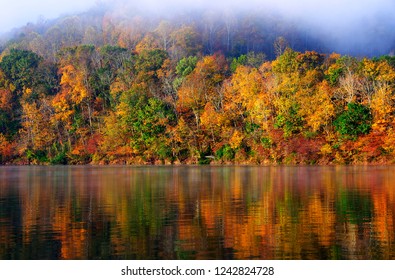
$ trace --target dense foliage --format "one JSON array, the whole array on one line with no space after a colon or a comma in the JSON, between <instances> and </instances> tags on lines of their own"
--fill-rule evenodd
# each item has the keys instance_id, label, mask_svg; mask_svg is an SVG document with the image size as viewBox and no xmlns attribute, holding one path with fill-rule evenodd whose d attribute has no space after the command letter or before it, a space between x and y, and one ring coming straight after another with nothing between
<instances>
[{"instance_id":1,"label":"dense foliage","mask_svg":"<svg viewBox=\"0 0 395 280\"><path fill-rule=\"evenodd\" d=\"M394 105L395 76L394 59L389 56L371 59L362 59L336 54L327 55L312 51L297 51L291 48L284 37L278 37L272 45L260 40L256 34L245 33L247 27L240 24L237 30L230 19L220 33L207 19L207 30L194 26L161 20L151 31L145 28L144 19L133 17L120 22L104 15L100 31L95 25L84 25L81 18L66 18L63 23L45 28L41 35L31 31L8 43L1 55L0 72L0 163L41 164L120 163L133 164L156 163L246 163L263 164L286 163L319 164L340 163L393 162L395 154Z\"/></svg>"}]
</instances>

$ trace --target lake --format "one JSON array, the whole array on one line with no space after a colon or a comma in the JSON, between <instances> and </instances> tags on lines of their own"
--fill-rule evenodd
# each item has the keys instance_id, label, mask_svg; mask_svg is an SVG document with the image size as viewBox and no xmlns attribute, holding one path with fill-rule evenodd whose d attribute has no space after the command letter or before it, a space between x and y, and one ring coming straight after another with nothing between
<instances>
[{"instance_id":1,"label":"lake","mask_svg":"<svg viewBox=\"0 0 395 280\"><path fill-rule=\"evenodd\" d=\"M19 167L3 166L0 171L0 259L221 259L395 259L394 229L395 195L395 166L333 166L329 167L291 166L268 167L246 166L25 166Z\"/></svg>"}]
</instances>

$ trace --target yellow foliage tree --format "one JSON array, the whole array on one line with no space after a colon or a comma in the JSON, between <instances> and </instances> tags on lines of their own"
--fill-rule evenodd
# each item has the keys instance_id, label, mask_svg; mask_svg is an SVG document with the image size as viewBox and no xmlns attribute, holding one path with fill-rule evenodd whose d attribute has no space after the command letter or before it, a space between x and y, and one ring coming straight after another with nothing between
<instances>
[{"instance_id":1,"label":"yellow foliage tree","mask_svg":"<svg viewBox=\"0 0 395 280\"><path fill-rule=\"evenodd\" d=\"M244 66L243 65L237 67L236 71L233 76L225 92L225 96L224 109L231 119L237 120L238 119L265 126L267 121L271 114L270 101L267 94L264 90L263 78L257 69ZM244 120L245 116L249 119Z\"/></svg>"},{"instance_id":2,"label":"yellow foliage tree","mask_svg":"<svg viewBox=\"0 0 395 280\"><path fill-rule=\"evenodd\" d=\"M22 107L23 112L22 115L22 121L21 123L22 127L20 131L20 138L22 139L20 148L22 152L27 149L40 150L45 150L49 149L55 140L55 134L51 125L50 124L50 112L49 108L45 108L43 105L39 106L34 101L33 103L23 102Z\"/></svg>"},{"instance_id":3,"label":"yellow foliage tree","mask_svg":"<svg viewBox=\"0 0 395 280\"><path fill-rule=\"evenodd\" d=\"M62 88L62 92L66 93L68 97L72 103L78 105L80 104L89 97L89 92L85 84L84 77L83 73L78 73L77 69L72 65L66 65L59 70L62 76L61 79L60 84Z\"/></svg>"},{"instance_id":4,"label":"yellow foliage tree","mask_svg":"<svg viewBox=\"0 0 395 280\"><path fill-rule=\"evenodd\" d=\"M382 85L376 89L372 97L371 106L373 117L373 123L372 128L379 131L385 131L388 127L394 120L393 114L395 110L394 105L395 105L394 101L395 99L393 91L389 85Z\"/></svg>"},{"instance_id":5,"label":"yellow foliage tree","mask_svg":"<svg viewBox=\"0 0 395 280\"><path fill-rule=\"evenodd\" d=\"M335 113L335 109L333 103L331 102L331 98L333 94L332 90L327 81L323 81L315 87L308 89L301 89L297 95L299 105L300 103L299 112L303 118L309 128L314 132L315 132L328 125Z\"/></svg>"}]
</instances>

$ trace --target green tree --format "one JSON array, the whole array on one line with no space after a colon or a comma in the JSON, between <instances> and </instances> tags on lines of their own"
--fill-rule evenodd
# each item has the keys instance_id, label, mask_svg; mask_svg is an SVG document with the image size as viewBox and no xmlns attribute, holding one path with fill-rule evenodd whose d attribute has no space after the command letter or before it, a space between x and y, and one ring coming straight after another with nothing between
<instances>
[{"instance_id":1,"label":"green tree","mask_svg":"<svg viewBox=\"0 0 395 280\"><path fill-rule=\"evenodd\" d=\"M362 134L366 134L370 131L372 124L372 116L370 110L366 107L360 104L352 103L348 103L347 110L342 113L338 116L334 122L334 125L337 131L342 135L356 136Z\"/></svg>"},{"instance_id":2,"label":"green tree","mask_svg":"<svg viewBox=\"0 0 395 280\"><path fill-rule=\"evenodd\" d=\"M183 58L177 63L176 69L176 73L178 76L174 81L173 85L175 89L178 89L187 76L194 70L197 64L198 60L199 59L195 56L191 56Z\"/></svg>"},{"instance_id":3,"label":"green tree","mask_svg":"<svg viewBox=\"0 0 395 280\"><path fill-rule=\"evenodd\" d=\"M182 77L186 77L188 75L195 69L198 59L196 56L190 56L188 57L183 58L177 63L176 70L176 74Z\"/></svg>"},{"instance_id":4,"label":"green tree","mask_svg":"<svg viewBox=\"0 0 395 280\"><path fill-rule=\"evenodd\" d=\"M127 64L130 58L130 54L128 50L124 48L113 46L106 45L99 49L100 63L100 67L95 70L90 76L89 82L91 85L95 96L100 98L103 102L103 110L109 107L114 104L113 96L111 94L111 85L115 82L117 78L125 72Z\"/></svg>"},{"instance_id":5,"label":"green tree","mask_svg":"<svg viewBox=\"0 0 395 280\"><path fill-rule=\"evenodd\" d=\"M30 51L15 49L11 49L10 54L5 56L0 63L0 67L4 73L5 77L14 85L17 92L21 93L24 88L29 88L33 87L35 83L37 83L38 79L35 79L36 75L36 70L38 66L41 59L38 55Z\"/></svg>"},{"instance_id":6,"label":"green tree","mask_svg":"<svg viewBox=\"0 0 395 280\"><path fill-rule=\"evenodd\" d=\"M10 139L16 134L20 127L20 121L19 117L20 111L20 105L19 100L13 89L15 89L14 85L6 78L2 70L0 70L0 133L4 136Z\"/></svg>"},{"instance_id":7,"label":"green tree","mask_svg":"<svg viewBox=\"0 0 395 280\"><path fill-rule=\"evenodd\" d=\"M121 100L114 113L108 116L104 130L104 140L102 144L102 150L106 154L114 154L120 156L130 156L135 159L139 158L145 162L150 161L170 159L172 155L171 149L167 144L169 127L175 125L175 116L174 111L170 105L159 99L154 97L150 97L146 94L142 93L136 89L136 90L122 93ZM127 153L122 155L119 153Z\"/></svg>"},{"instance_id":8,"label":"green tree","mask_svg":"<svg viewBox=\"0 0 395 280\"><path fill-rule=\"evenodd\" d=\"M159 49L155 49L153 50L144 50L136 57L135 66L135 70L137 74L137 80L142 82L146 82L150 80L157 81L158 77L157 75L157 71L160 70L163 64L167 57L167 52Z\"/></svg>"}]
</instances>

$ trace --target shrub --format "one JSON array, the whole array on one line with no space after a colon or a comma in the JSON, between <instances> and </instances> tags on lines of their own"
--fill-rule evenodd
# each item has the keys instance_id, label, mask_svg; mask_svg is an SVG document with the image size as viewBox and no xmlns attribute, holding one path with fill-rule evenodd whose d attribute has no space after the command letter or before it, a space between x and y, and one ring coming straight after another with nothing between
<instances>
[{"instance_id":1,"label":"shrub","mask_svg":"<svg viewBox=\"0 0 395 280\"><path fill-rule=\"evenodd\" d=\"M235 154L235 150L230 147L230 145L226 144L227 145L223 145L216 153L216 157L225 161L229 161L234 160Z\"/></svg>"}]
</instances>

